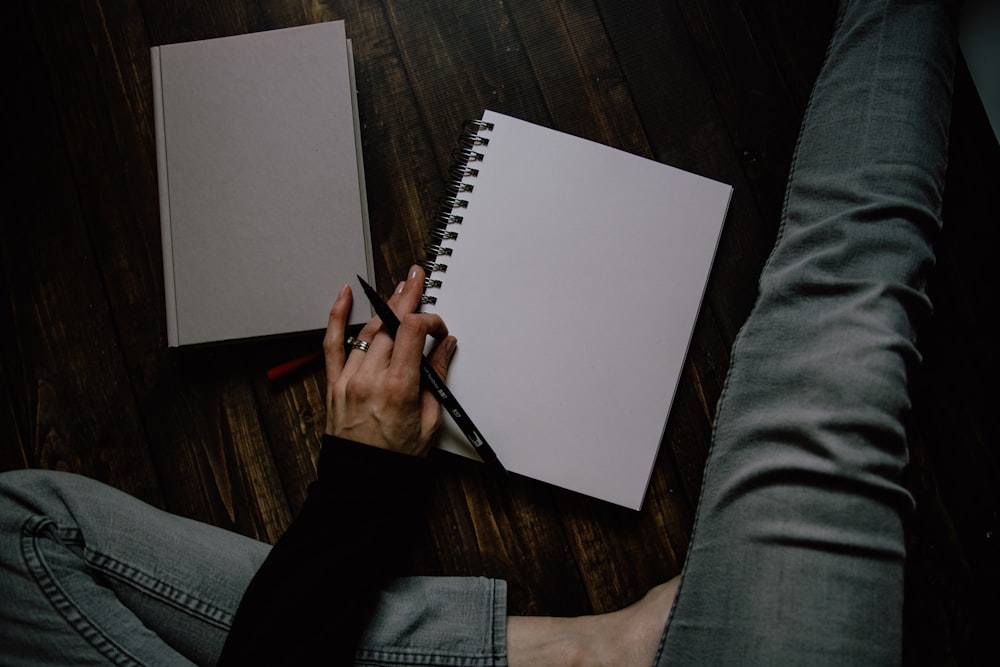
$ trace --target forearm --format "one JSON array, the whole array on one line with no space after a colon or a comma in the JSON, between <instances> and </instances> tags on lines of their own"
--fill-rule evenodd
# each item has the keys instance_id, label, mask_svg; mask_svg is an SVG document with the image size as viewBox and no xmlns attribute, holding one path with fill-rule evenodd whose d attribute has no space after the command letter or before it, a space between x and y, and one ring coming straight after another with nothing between
<instances>
[{"instance_id":1,"label":"forearm","mask_svg":"<svg viewBox=\"0 0 1000 667\"><path fill-rule=\"evenodd\" d=\"M314 656L337 665L336 657L349 658L373 610L380 586L393 574L411 527L427 496L427 461L324 435L317 481L312 485L302 511L275 546L244 595L219 664L308 664Z\"/></svg>"}]
</instances>

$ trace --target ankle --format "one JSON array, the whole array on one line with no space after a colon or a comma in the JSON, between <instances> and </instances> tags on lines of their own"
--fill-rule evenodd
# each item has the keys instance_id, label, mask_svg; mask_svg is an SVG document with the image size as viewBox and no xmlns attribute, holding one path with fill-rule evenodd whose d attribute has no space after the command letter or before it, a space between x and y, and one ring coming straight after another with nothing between
<instances>
[{"instance_id":1,"label":"ankle","mask_svg":"<svg viewBox=\"0 0 1000 667\"><path fill-rule=\"evenodd\" d=\"M592 617L569 618L553 617L509 617L507 627L508 667L537 666L576 667L585 665L587 633L583 628L585 620Z\"/></svg>"},{"instance_id":2,"label":"ankle","mask_svg":"<svg viewBox=\"0 0 1000 667\"><path fill-rule=\"evenodd\" d=\"M640 665L644 667L652 665L679 581L674 579L653 589L633 605L612 613L572 618L538 617L509 617L507 630L508 663L510 667L549 665L564 667L595 665Z\"/></svg>"}]
</instances>

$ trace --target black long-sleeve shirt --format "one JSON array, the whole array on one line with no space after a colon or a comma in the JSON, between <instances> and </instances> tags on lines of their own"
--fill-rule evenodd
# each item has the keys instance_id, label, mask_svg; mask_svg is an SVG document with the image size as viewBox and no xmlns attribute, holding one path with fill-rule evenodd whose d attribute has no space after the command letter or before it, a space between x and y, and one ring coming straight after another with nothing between
<instances>
[{"instance_id":1,"label":"black long-sleeve shirt","mask_svg":"<svg viewBox=\"0 0 1000 667\"><path fill-rule=\"evenodd\" d=\"M266 664L271 665L352 664L357 643L375 608L379 588L395 572L413 526L425 504L429 491L429 466L426 460L324 435L318 467L318 479L312 484L300 513L274 547L244 594L218 665Z\"/></svg>"}]
</instances>

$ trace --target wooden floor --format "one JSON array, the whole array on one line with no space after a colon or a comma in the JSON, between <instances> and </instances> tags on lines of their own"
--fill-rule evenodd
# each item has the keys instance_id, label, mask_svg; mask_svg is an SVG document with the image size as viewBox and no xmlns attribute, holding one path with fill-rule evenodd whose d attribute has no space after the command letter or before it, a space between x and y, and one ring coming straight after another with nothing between
<instances>
[{"instance_id":1,"label":"wooden floor","mask_svg":"<svg viewBox=\"0 0 1000 667\"><path fill-rule=\"evenodd\" d=\"M787 169L807 95L821 61L834 14L830 1L459 0L233 0L217 1L91 0L48 2L13 0L2 8L8 56L5 106L12 180L5 196L0 281L0 466L69 469L102 480L174 512L273 542L294 515L314 474L322 416L322 378L318 370L275 387L263 377L266 368L316 344L317 337L185 352L166 350L149 55L153 45L344 18L354 43L378 285L387 291L421 254L462 122L487 107L648 156L735 185L734 199L682 382L643 512L634 513L521 479L500 487L469 462L441 457L439 480L414 561L415 572L504 577L511 583L511 612L566 615L615 609L678 572L688 544L714 409L727 367L729 347L755 296L755 279L775 234ZM987 320L999 310L996 265L1000 152L966 74L959 71L944 235L932 290L938 311L920 338L926 362L913 387L912 464L906 480L918 503L909 525L905 652L908 664L995 664L1000 575L997 346ZM331 293L345 279L331 266Z\"/></svg>"}]
</instances>

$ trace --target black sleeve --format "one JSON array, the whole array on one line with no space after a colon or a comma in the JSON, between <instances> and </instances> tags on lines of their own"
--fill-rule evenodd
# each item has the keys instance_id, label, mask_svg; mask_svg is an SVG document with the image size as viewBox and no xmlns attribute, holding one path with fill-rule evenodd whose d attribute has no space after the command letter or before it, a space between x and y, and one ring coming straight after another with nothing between
<instances>
[{"instance_id":1,"label":"black sleeve","mask_svg":"<svg viewBox=\"0 0 1000 667\"><path fill-rule=\"evenodd\" d=\"M218 665L352 664L355 647L374 609L379 587L394 574L411 532L428 495L428 465L425 460L324 435L318 467L318 479L311 486L301 512L275 546L245 592Z\"/></svg>"}]
</instances>

